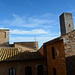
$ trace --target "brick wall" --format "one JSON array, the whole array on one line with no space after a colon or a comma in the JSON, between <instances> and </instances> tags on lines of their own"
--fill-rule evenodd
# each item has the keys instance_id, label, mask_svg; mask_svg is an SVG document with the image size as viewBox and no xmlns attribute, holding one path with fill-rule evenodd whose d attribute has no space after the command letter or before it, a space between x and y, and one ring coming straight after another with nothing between
<instances>
[{"instance_id":1,"label":"brick wall","mask_svg":"<svg viewBox=\"0 0 75 75\"><path fill-rule=\"evenodd\" d=\"M53 69L56 69L56 75L66 75L66 64L65 59L64 46L63 41L56 41L58 42L54 42L50 44L48 44L46 45L47 59L47 63L48 71L48 75L54 75ZM53 55L52 52L52 50L53 52L52 47L54 47L55 59L53 59Z\"/></svg>"},{"instance_id":2,"label":"brick wall","mask_svg":"<svg viewBox=\"0 0 75 75\"><path fill-rule=\"evenodd\" d=\"M38 51L43 57L44 55L44 46L42 46Z\"/></svg>"},{"instance_id":3,"label":"brick wall","mask_svg":"<svg viewBox=\"0 0 75 75\"><path fill-rule=\"evenodd\" d=\"M32 70L32 75L37 75L37 66L39 65L43 65L43 72L44 74L42 75L47 75L46 72L47 74L47 69L45 65L45 61L43 60L32 60L30 61L19 61L5 62L0 62L0 75L9 75L9 68L13 68L12 67L16 68L16 75L25 75L25 67L27 66L31 66Z\"/></svg>"}]
</instances>

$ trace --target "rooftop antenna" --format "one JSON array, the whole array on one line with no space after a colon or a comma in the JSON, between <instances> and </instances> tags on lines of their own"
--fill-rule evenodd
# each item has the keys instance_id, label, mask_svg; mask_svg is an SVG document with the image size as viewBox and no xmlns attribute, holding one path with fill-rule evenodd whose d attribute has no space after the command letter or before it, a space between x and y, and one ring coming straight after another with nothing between
<instances>
[{"instance_id":1,"label":"rooftop antenna","mask_svg":"<svg viewBox=\"0 0 75 75\"><path fill-rule=\"evenodd\" d=\"M36 34L35 37L35 48L34 48L36 51Z\"/></svg>"},{"instance_id":2,"label":"rooftop antenna","mask_svg":"<svg viewBox=\"0 0 75 75\"><path fill-rule=\"evenodd\" d=\"M36 34L35 36L35 43L36 41Z\"/></svg>"}]
</instances>

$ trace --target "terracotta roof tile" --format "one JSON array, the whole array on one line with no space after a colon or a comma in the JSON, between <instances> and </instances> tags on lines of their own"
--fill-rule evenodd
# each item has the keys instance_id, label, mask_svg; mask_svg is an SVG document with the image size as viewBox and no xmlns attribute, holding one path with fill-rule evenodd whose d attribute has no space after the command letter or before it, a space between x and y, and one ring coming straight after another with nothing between
<instances>
[{"instance_id":1,"label":"terracotta roof tile","mask_svg":"<svg viewBox=\"0 0 75 75\"><path fill-rule=\"evenodd\" d=\"M27 60L38 59L42 59L42 56L38 53L40 52L28 52L24 51L24 52L19 48L13 48L7 47L9 48L2 48L4 47L0 48L0 61L7 61L12 60L10 61L15 60Z\"/></svg>"}]
</instances>

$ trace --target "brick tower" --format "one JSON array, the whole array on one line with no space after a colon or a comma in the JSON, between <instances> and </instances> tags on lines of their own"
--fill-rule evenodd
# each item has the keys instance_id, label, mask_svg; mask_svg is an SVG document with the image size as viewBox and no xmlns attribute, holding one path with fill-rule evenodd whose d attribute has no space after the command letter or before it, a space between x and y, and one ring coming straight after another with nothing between
<instances>
[{"instance_id":1,"label":"brick tower","mask_svg":"<svg viewBox=\"0 0 75 75\"><path fill-rule=\"evenodd\" d=\"M72 13L65 13L61 14L59 18L60 18L60 25L61 35L63 35L70 32L74 30L74 25L73 20Z\"/></svg>"}]
</instances>

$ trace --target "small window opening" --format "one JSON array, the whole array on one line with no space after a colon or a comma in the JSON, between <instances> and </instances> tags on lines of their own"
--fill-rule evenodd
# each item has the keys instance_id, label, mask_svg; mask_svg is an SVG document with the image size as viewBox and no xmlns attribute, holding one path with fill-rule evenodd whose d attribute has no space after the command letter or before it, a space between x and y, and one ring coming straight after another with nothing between
<instances>
[{"instance_id":1,"label":"small window opening","mask_svg":"<svg viewBox=\"0 0 75 75\"><path fill-rule=\"evenodd\" d=\"M25 69L25 75L32 75L32 70L31 66L27 66Z\"/></svg>"},{"instance_id":2,"label":"small window opening","mask_svg":"<svg viewBox=\"0 0 75 75\"><path fill-rule=\"evenodd\" d=\"M37 75L43 75L43 65L38 65L37 70Z\"/></svg>"},{"instance_id":3,"label":"small window opening","mask_svg":"<svg viewBox=\"0 0 75 75\"><path fill-rule=\"evenodd\" d=\"M71 27L70 23L69 26L70 27Z\"/></svg>"},{"instance_id":4,"label":"small window opening","mask_svg":"<svg viewBox=\"0 0 75 75\"><path fill-rule=\"evenodd\" d=\"M36 47L33 48L36 49Z\"/></svg>"},{"instance_id":5,"label":"small window opening","mask_svg":"<svg viewBox=\"0 0 75 75\"><path fill-rule=\"evenodd\" d=\"M55 49L56 48L52 47L52 58L55 59Z\"/></svg>"},{"instance_id":6,"label":"small window opening","mask_svg":"<svg viewBox=\"0 0 75 75\"><path fill-rule=\"evenodd\" d=\"M56 70L57 69L53 68L53 75L56 75Z\"/></svg>"},{"instance_id":7,"label":"small window opening","mask_svg":"<svg viewBox=\"0 0 75 75\"><path fill-rule=\"evenodd\" d=\"M6 37L6 31L5 33L5 39Z\"/></svg>"}]
</instances>

